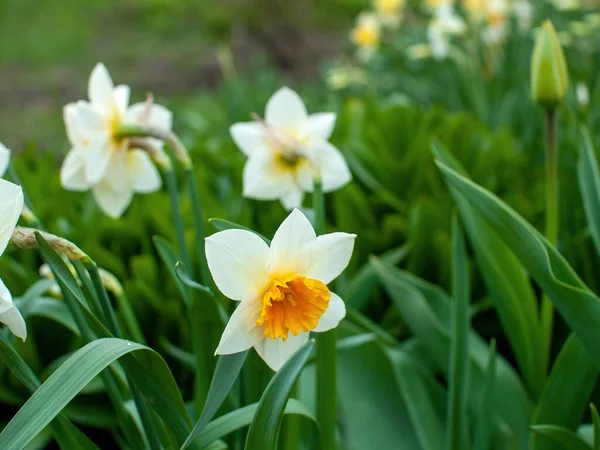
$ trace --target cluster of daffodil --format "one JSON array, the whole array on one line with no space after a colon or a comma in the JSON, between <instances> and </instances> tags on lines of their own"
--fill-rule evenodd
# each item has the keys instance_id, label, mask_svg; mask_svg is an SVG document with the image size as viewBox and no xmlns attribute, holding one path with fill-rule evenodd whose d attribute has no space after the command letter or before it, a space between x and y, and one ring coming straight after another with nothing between
<instances>
[{"instance_id":1,"label":"cluster of daffodil","mask_svg":"<svg viewBox=\"0 0 600 450\"><path fill-rule=\"evenodd\" d=\"M364 11L357 16L356 24L351 33L351 40L356 47L359 60L365 62L375 54L384 41L393 42L399 35L407 34L409 29L425 28L426 42L408 46L408 55L415 59L427 58L444 59L452 55L452 41L472 39L488 47L501 46L512 31L513 23L518 31L528 32L532 29L538 8L542 10L547 7L547 3L562 11L580 10L586 6L579 0L551 0L536 2L528 0L424 0L418 11L414 11L410 20L405 20L407 5L406 0L373 0L370 10ZM591 28L596 21L597 14L590 10L582 21L573 22L571 34L583 33ZM332 80L333 85L340 85L338 73ZM560 37L564 42L572 38L568 33ZM345 85L350 84L355 77L349 77ZM427 22L424 26L419 16L424 17Z\"/></svg>"},{"instance_id":2,"label":"cluster of daffodil","mask_svg":"<svg viewBox=\"0 0 600 450\"><path fill-rule=\"evenodd\" d=\"M215 354L232 354L254 347L272 369L278 370L289 357L308 340L310 331L326 331L337 326L345 315L344 301L326 286L346 268L352 254L355 234L335 233L318 236L306 216L301 212L304 196L318 188L324 194L338 189L352 180L349 168L342 154L329 140L336 122L335 113L308 114L305 104L296 92L284 86L267 101L264 119L254 113L252 122L237 123L231 126L232 139L247 158L243 174L243 197L264 200L279 200L286 209L292 211L276 232L270 246L253 232L237 229L218 232L206 239L206 261L216 285L225 296L239 303L224 332ZM123 214L136 193L151 193L161 188L161 177L155 162L164 164L163 141L157 138L171 133L172 115L165 107L154 104L151 97L145 102L129 105L130 88L124 85L115 86L105 66L98 63L91 75L88 88L89 101L80 101L64 106L64 120L71 147L59 172L64 189L76 191L91 190L98 205L105 214L116 219ZM23 195L21 187L0 179L1 216L0 231L0 253L8 245L23 208ZM0 320L22 339L26 337L25 323L5 286L0 282ZM0 145L0 169L4 172L9 165L10 151ZM109 290L119 282L107 272L100 270L100 277ZM41 276L52 278L49 266L41 266ZM53 286L51 292L59 296L58 286Z\"/></svg>"}]
</instances>

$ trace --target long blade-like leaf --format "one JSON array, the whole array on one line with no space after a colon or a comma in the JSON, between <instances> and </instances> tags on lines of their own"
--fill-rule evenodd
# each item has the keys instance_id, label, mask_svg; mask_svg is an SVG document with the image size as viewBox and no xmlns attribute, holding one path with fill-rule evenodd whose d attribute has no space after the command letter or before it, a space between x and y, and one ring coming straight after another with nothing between
<instances>
[{"instance_id":1,"label":"long blade-like leaf","mask_svg":"<svg viewBox=\"0 0 600 450\"><path fill-rule=\"evenodd\" d=\"M189 436L181 448L186 449L199 435L218 410L229 393L247 357L248 351L236 353L236 354L220 356L216 366L207 396L207 399L200 417Z\"/></svg>"},{"instance_id":2,"label":"long blade-like leaf","mask_svg":"<svg viewBox=\"0 0 600 450\"><path fill-rule=\"evenodd\" d=\"M578 179L585 213L594 244L599 255L600 255L600 173L591 137L587 128L582 127L581 133L582 137L580 156L578 166Z\"/></svg>"},{"instance_id":3,"label":"long blade-like leaf","mask_svg":"<svg viewBox=\"0 0 600 450\"><path fill-rule=\"evenodd\" d=\"M314 340L309 340L304 346L293 355L273 377L260 400L257 411L250 426L245 445L245 450L276 450L285 407L291 390L302 370L314 347Z\"/></svg>"},{"instance_id":4,"label":"long blade-like leaf","mask_svg":"<svg viewBox=\"0 0 600 450\"><path fill-rule=\"evenodd\" d=\"M590 450L591 447L584 439L574 432L565 428L555 425L532 425L532 433L539 435L541 438L546 439L559 445L559 448L574 450Z\"/></svg>"},{"instance_id":5,"label":"long blade-like leaf","mask_svg":"<svg viewBox=\"0 0 600 450\"><path fill-rule=\"evenodd\" d=\"M452 336L449 367L449 389L448 418L446 446L447 450L460 450L469 448L468 434L467 407L469 348L468 340L469 324L468 308L470 295L468 277L467 258L463 234L456 216L453 218L453 232L452 283L452 295L453 299L452 314Z\"/></svg>"}]
</instances>

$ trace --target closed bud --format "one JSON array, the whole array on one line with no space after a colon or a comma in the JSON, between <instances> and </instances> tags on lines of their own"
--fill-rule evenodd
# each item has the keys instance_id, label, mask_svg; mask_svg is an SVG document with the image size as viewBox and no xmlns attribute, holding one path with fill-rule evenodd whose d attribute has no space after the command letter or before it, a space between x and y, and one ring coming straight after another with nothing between
<instances>
[{"instance_id":1,"label":"closed bud","mask_svg":"<svg viewBox=\"0 0 600 450\"><path fill-rule=\"evenodd\" d=\"M566 94L569 82L566 62L565 57L554 28L550 21L546 21L538 32L533 52L531 67L531 76L532 96L534 101L546 109L554 109L561 103Z\"/></svg>"}]
</instances>

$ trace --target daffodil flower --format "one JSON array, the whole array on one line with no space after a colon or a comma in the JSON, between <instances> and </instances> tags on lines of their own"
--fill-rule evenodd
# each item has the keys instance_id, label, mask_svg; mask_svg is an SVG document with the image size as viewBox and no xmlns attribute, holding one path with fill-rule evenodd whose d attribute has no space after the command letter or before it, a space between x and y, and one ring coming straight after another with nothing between
<instances>
[{"instance_id":1,"label":"daffodil flower","mask_svg":"<svg viewBox=\"0 0 600 450\"><path fill-rule=\"evenodd\" d=\"M14 184L6 180L0 179L0 255L2 255L11 239L14 230L23 208L24 199L21 187ZM11 332L18 337L25 341L27 334L26 325L24 320L13 301L10 292L0 278L0 322L8 326Z\"/></svg>"},{"instance_id":2,"label":"daffodil flower","mask_svg":"<svg viewBox=\"0 0 600 450\"><path fill-rule=\"evenodd\" d=\"M315 177L320 178L324 192L330 192L338 189L351 180L351 175L345 160L339 150L331 144L328 140L334 128L336 117L335 113L321 113L309 115L301 98L291 89L284 87L277 91L268 101L264 120L259 118L253 122L235 123L230 129L231 136L238 147L248 158L244 168L243 179L243 193L245 197L262 200L272 200L279 199L287 210L302 206L304 193L313 191L313 181Z\"/></svg>"},{"instance_id":3,"label":"daffodil flower","mask_svg":"<svg viewBox=\"0 0 600 450\"><path fill-rule=\"evenodd\" d=\"M357 57L364 62L370 59L380 45L381 37L381 22L377 14L370 12L362 12L357 17L355 26L351 33L351 39L358 48Z\"/></svg>"},{"instance_id":4,"label":"daffodil flower","mask_svg":"<svg viewBox=\"0 0 600 450\"><path fill-rule=\"evenodd\" d=\"M61 182L64 188L73 191L84 191L91 189L100 208L111 217L120 217L131 202L134 193L151 193L161 188L160 175L147 153L139 149L130 149L130 139L116 139L115 134L120 125L145 125L166 130L171 130L172 114L162 106L143 102L129 106L129 87L120 85L115 88L106 68L99 63L94 70L90 79L89 91L91 102L81 102L68 104L64 110L64 119L69 140L72 148L66 157L61 169ZM149 145L163 146L159 140L146 138Z\"/></svg>"},{"instance_id":5,"label":"daffodil flower","mask_svg":"<svg viewBox=\"0 0 600 450\"><path fill-rule=\"evenodd\" d=\"M433 17L428 27L427 33L432 56L436 59L443 59L447 57L450 51L450 40L452 36L459 35L465 31L466 27L464 21L456 14L452 3L443 3L436 8Z\"/></svg>"},{"instance_id":6,"label":"daffodil flower","mask_svg":"<svg viewBox=\"0 0 600 450\"><path fill-rule=\"evenodd\" d=\"M394 28L398 26L402 17L403 9L405 5L405 0L374 0L374 7L378 17L383 25Z\"/></svg>"},{"instance_id":7,"label":"daffodil flower","mask_svg":"<svg viewBox=\"0 0 600 450\"><path fill-rule=\"evenodd\" d=\"M11 153L9 149L1 143L0 144L0 177L4 176L9 166Z\"/></svg>"},{"instance_id":8,"label":"daffodil flower","mask_svg":"<svg viewBox=\"0 0 600 450\"><path fill-rule=\"evenodd\" d=\"M352 255L356 235L344 233L333 233L317 237L310 221L296 208L284 221L276 232L270 246L254 233L245 230L233 229L216 233L206 239L206 256L212 276L219 290L228 298L240 302L229 320L215 354L233 354L254 347L261 357L276 372L294 352L307 342L310 331L321 332L335 328L344 317L346 312L344 303L340 297L328 289L327 285L345 269Z\"/></svg>"},{"instance_id":9,"label":"daffodil flower","mask_svg":"<svg viewBox=\"0 0 600 450\"><path fill-rule=\"evenodd\" d=\"M489 44L497 44L502 42L506 39L508 32L508 25L509 5L506 0L491 0L486 9L485 20L486 25L482 35L482 39Z\"/></svg>"}]
</instances>

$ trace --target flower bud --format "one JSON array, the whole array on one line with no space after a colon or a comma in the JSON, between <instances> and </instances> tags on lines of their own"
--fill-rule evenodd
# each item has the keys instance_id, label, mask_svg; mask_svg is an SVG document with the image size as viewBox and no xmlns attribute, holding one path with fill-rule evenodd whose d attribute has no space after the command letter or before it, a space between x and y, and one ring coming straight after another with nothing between
<instances>
[{"instance_id":1,"label":"flower bud","mask_svg":"<svg viewBox=\"0 0 600 450\"><path fill-rule=\"evenodd\" d=\"M555 30L550 21L546 21L538 32L533 52L531 67L531 76L532 96L534 101L546 109L554 109L559 105L565 96L569 82L566 62L564 54L557 37Z\"/></svg>"}]
</instances>

